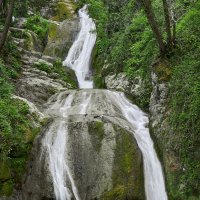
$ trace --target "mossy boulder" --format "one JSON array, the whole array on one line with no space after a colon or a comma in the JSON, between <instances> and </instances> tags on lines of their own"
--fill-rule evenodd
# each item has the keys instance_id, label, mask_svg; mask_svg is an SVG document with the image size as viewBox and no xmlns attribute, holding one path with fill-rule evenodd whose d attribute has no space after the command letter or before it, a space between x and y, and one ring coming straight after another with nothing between
<instances>
[{"instance_id":1,"label":"mossy boulder","mask_svg":"<svg viewBox=\"0 0 200 200\"><path fill-rule=\"evenodd\" d=\"M142 187L144 183L142 165L142 161L140 156L138 156L138 148L136 143L133 137L132 133L130 133L124 129L118 126L115 126L116 134L117 132L116 141L115 158L114 160L112 176L113 184L113 188L102 195L101 199L106 200L116 200L114 199L122 200L126 199L128 200L135 199L140 200L144 199L144 188Z\"/></svg>"},{"instance_id":2,"label":"mossy boulder","mask_svg":"<svg viewBox=\"0 0 200 200\"><path fill-rule=\"evenodd\" d=\"M48 137L56 138L61 121L63 128L62 134L64 139L66 135L65 154L63 158L68 166L81 199L85 199L89 200L100 199L110 200L118 199L122 200L126 199L131 200L135 199L140 200L145 200L143 176L143 166L142 155L134 137L134 127L124 119L123 115L119 109L108 96L109 91L99 90L82 90L78 91L64 91L53 96L47 104L48 110L48 114L53 120L35 142L31 159L32 168L27 171L27 178L24 184L23 191L24 199L32 200L36 199L40 200L48 197L50 199L54 197L54 190L52 177L49 168L49 159L47 147L45 142ZM70 109L65 112L60 113L60 108L66 100L66 98L69 94L73 94L73 100ZM84 114L77 114L84 107L83 98L91 98ZM70 180L66 177L66 183L70 184ZM68 117L63 117L66 113Z\"/></svg>"},{"instance_id":3,"label":"mossy boulder","mask_svg":"<svg viewBox=\"0 0 200 200\"><path fill-rule=\"evenodd\" d=\"M74 17L75 5L73 3L69 2L59 1L61 2L57 2L54 6L54 14L52 18L50 18L54 21L63 21L67 19L70 19Z\"/></svg>"},{"instance_id":4,"label":"mossy boulder","mask_svg":"<svg viewBox=\"0 0 200 200\"><path fill-rule=\"evenodd\" d=\"M72 20L64 21L59 25L55 23L50 23L49 27L48 36L48 41L44 51L44 54L49 56L56 57L63 59L67 56L69 50L78 32L78 19L76 19Z\"/></svg>"}]
</instances>

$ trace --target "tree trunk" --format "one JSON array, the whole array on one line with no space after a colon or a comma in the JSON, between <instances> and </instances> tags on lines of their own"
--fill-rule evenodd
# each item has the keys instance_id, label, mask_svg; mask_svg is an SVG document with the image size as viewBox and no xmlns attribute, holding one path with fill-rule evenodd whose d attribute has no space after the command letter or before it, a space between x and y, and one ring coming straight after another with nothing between
<instances>
[{"instance_id":1,"label":"tree trunk","mask_svg":"<svg viewBox=\"0 0 200 200\"><path fill-rule=\"evenodd\" d=\"M0 52L1 52L6 40L7 36L11 21L12 21L12 17L14 5L15 0L10 0L7 14L5 24L4 29L1 35L0 42Z\"/></svg>"},{"instance_id":2,"label":"tree trunk","mask_svg":"<svg viewBox=\"0 0 200 200\"><path fill-rule=\"evenodd\" d=\"M162 0L163 4L164 13L165 21L166 30L167 36L167 44L170 49L172 46L172 39L171 26L170 19L169 10L169 6L167 2L167 0Z\"/></svg>"},{"instance_id":3,"label":"tree trunk","mask_svg":"<svg viewBox=\"0 0 200 200\"><path fill-rule=\"evenodd\" d=\"M175 12L175 8L172 7L170 11L172 11L170 13L171 17L172 31L172 45L175 46L175 41L176 43L175 39L176 41L176 30L177 18Z\"/></svg>"},{"instance_id":4,"label":"tree trunk","mask_svg":"<svg viewBox=\"0 0 200 200\"><path fill-rule=\"evenodd\" d=\"M162 35L158 27L158 25L155 19L155 17L151 3L151 0L141 0L143 4L145 13L146 15L152 30L154 34L158 44L161 56L162 55L166 54L165 53L165 46L163 40Z\"/></svg>"},{"instance_id":5,"label":"tree trunk","mask_svg":"<svg viewBox=\"0 0 200 200\"><path fill-rule=\"evenodd\" d=\"M0 11L2 6L3 0L0 0Z\"/></svg>"}]
</instances>

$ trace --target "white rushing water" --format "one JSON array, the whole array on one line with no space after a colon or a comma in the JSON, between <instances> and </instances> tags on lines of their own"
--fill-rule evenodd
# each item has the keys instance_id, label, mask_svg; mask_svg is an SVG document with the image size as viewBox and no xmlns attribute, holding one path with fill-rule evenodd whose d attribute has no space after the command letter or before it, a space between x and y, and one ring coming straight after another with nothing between
<instances>
[{"instance_id":1,"label":"white rushing water","mask_svg":"<svg viewBox=\"0 0 200 200\"><path fill-rule=\"evenodd\" d=\"M145 191L147 200L167 200L167 195L165 187L164 178L161 166L154 148L153 142L150 136L149 129L147 128L148 124L148 117L136 106L130 103L126 98L123 93L121 93L110 91L106 91L107 99L114 104L120 109L123 116L131 125L134 130L134 136L141 151L143 156L145 181ZM52 127L46 137L45 144L48 148L50 160L50 169L53 179L54 188L56 197L57 200L70 200L72 196L69 189L72 188L73 195L75 196L76 200L80 200L79 194L68 165L66 162L67 152L67 135L68 133L66 124L66 120L73 108L72 103L74 98L75 92L72 92L66 99L62 107L58 111L62 119L57 126L57 131L55 127ZM93 88L93 81L91 80L90 69L90 61L93 48L96 40L95 25L94 23L87 13L87 6L85 6L79 11L80 23L80 31L70 50L67 57L63 63L64 65L73 69L76 74L80 88ZM76 114L86 114L91 100L91 93L85 91L81 93L81 100ZM59 104L59 101L56 101L52 108L56 108ZM70 186L66 184L66 176L70 180ZM104 102L104 99L100 100Z\"/></svg>"},{"instance_id":2,"label":"white rushing water","mask_svg":"<svg viewBox=\"0 0 200 200\"><path fill-rule=\"evenodd\" d=\"M150 136L149 130L147 127L149 122L148 118L145 113L144 113L136 106L132 104L128 101L123 93L114 92L108 91L108 94L112 101L117 103L116 104L121 110L122 113L127 121L133 126L134 132L134 136L141 151L143 156L144 167L145 183L145 191L147 200L167 200L167 194L166 192L164 178L160 161L159 161L156 153L154 147L153 142Z\"/></svg>"},{"instance_id":3,"label":"white rushing water","mask_svg":"<svg viewBox=\"0 0 200 200\"><path fill-rule=\"evenodd\" d=\"M53 180L54 189L55 195L57 200L71 200L72 196L72 195L69 188L71 187L72 189L73 194L76 200L80 200L80 198L69 166L67 162L66 163L67 152L68 130L67 123L68 113L71 107L72 102L74 97L74 92L67 97L63 106L57 111L61 114L61 118L58 122L54 122L53 124L46 135L44 142L44 146L46 146L48 151L49 157L49 164L50 170ZM66 177L68 177L69 181L70 181L70 185L67 185ZM58 105L56 101L54 105L54 107ZM85 100L87 105L87 99L83 99ZM85 110L88 106L84 106ZM84 112L83 108L80 112Z\"/></svg>"},{"instance_id":4,"label":"white rushing water","mask_svg":"<svg viewBox=\"0 0 200 200\"><path fill-rule=\"evenodd\" d=\"M46 146L48 151L49 157L49 165L51 174L53 178L53 182L55 195L57 200L64 200L71 199L71 193L67 186L66 185L66 178L64 178L68 175L67 172L67 167L65 161L65 156L66 138L66 134L62 133L66 133L66 129L64 125L65 121L61 121L57 128L56 134L54 136L54 131L55 123L50 129L45 139L45 143L44 146Z\"/></svg>"},{"instance_id":5,"label":"white rushing water","mask_svg":"<svg viewBox=\"0 0 200 200\"><path fill-rule=\"evenodd\" d=\"M63 65L71 68L75 71L78 81L80 89L81 88L93 88L93 82L94 81L90 80L91 76L90 65L92 51L94 47L96 40L96 28L95 24L91 18L89 16L87 12L87 5L86 5L81 9L79 10L80 24L80 31L77 37L77 38L70 49L68 54L64 62L63 61Z\"/></svg>"}]
</instances>

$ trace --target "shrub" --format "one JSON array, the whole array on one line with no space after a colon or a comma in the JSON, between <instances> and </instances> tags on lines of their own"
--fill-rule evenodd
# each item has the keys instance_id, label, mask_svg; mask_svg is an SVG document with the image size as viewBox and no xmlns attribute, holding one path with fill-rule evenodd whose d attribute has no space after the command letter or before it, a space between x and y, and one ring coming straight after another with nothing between
<instances>
[{"instance_id":1,"label":"shrub","mask_svg":"<svg viewBox=\"0 0 200 200\"><path fill-rule=\"evenodd\" d=\"M32 31L37 34L42 41L44 41L47 35L48 30L48 26L49 24L47 20L37 15L36 15L29 17L27 20L26 25L25 23L25 28Z\"/></svg>"}]
</instances>

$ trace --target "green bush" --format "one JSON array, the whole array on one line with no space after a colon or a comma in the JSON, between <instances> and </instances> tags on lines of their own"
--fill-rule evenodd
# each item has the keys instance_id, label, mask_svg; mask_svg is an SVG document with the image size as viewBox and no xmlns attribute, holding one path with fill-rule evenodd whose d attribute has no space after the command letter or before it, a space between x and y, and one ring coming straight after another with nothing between
<instances>
[{"instance_id":1,"label":"green bush","mask_svg":"<svg viewBox=\"0 0 200 200\"><path fill-rule=\"evenodd\" d=\"M180 159L181 165L185 168L185 172L181 174L178 180L178 185L182 185L183 188L176 191L181 195L183 199L187 199L192 195L196 200L200 195L199 185L200 175L200 169L198 148L200 141L199 137L200 129L200 118L199 120L200 112L200 69L199 71L200 63L199 59L200 51L200 41L199 36L200 32L199 28L200 24L200 14L198 9L199 3L184 16L177 27L177 38L178 46L176 50L176 53L170 60L173 67L172 77L170 81L170 100L169 104L171 109L170 120L170 126L174 135L172 139L172 147L176 152Z\"/></svg>"},{"instance_id":2,"label":"green bush","mask_svg":"<svg viewBox=\"0 0 200 200\"><path fill-rule=\"evenodd\" d=\"M46 38L48 30L48 27L49 25L47 20L43 18L38 15L36 15L29 17L27 20L26 25L25 23L25 28L32 31L37 34L42 41L44 41Z\"/></svg>"}]
</instances>

